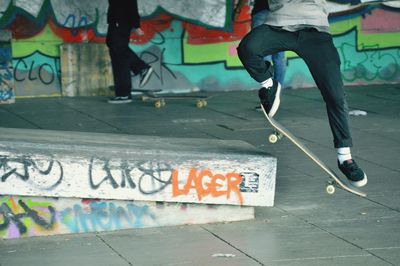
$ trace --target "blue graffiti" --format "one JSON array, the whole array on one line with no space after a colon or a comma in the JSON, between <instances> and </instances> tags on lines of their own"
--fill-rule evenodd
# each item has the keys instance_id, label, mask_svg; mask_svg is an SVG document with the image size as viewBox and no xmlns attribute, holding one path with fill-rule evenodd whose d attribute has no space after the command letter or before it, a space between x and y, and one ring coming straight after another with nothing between
<instances>
[{"instance_id":1,"label":"blue graffiti","mask_svg":"<svg viewBox=\"0 0 400 266\"><path fill-rule=\"evenodd\" d=\"M140 206L133 203L126 204L126 207L117 206L111 203L91 201L87 206L88 210L80 204L76 204L73 208L68 208L61 212L60 221L67 226L72 233L89 232L96 231L124 229L123 223L127 224L132 228L139 228L144 227L142 220L148 218L156 220L155 214L150 211L149 206Z\"/></svg>"},{"instance_id":2,"label":"blue graffiti","mask_svg":"<svg viewBox=\"0 0 400 266\"><path fill-rule=\"evenodd\" d=\"M0 45L0 64L7 62L10 62L12 60L12 56L11 49L9 48L2 48Z\"/></svg>"}]
</instances>

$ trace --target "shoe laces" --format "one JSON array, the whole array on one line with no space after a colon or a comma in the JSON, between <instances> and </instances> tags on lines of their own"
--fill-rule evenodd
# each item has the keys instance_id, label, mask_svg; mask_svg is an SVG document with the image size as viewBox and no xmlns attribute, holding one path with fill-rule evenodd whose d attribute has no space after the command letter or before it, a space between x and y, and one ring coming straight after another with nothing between
<instances>
[{"instance_id":1,"label":"shoe laces","mask_svg":"<svg viewBox=\"0 0 400 266\"><path fill-rule=\"evenodd\" d=\"M352 172L357 171L358 171L359 167L358 166L353 159L352 161L351 159L351 162L347 162L346 166L347 164L347 167L346 168Z\"/></svg>"}]
</instances>

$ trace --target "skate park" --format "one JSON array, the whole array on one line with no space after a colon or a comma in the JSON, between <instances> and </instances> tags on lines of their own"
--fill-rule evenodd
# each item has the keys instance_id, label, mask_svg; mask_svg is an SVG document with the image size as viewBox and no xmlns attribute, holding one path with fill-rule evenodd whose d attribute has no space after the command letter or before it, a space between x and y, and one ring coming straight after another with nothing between
<instances>
[{"instance_id":1,"label":"skate park","mask_svg":"<svg viewBox=\"0 0 400 266\"><path fill-rule=\"evenodd\" d=\"M328 176L285 138L274 144L267 142L272 129L256 106L258 102L256 86L237 65L231 47L245 30L239 28L220 42L212 42L216 30L227 32L228 26L214 21L196 21L184 29L180 21L194 21L191 17L180 16L168 5L163 8L169 12L143 20L164 34L162 38L156 34L140 41L138 50L156 70L146 87L176 93L208 95L207 106L199 109L193 99L171 100L163 108L155 108L153 101L142 101L140 93L133 94L133 103L121 106L108 104L111 70L106 61L100 25L96 30L75 30L66 14L76 12L66 4L50 1L46 4L33 3L31 8L22 1L17 6L4 10L0 25L9 26L14 15L19 23L33 23L41 31L3 33L1 50L10 63L0 70L3 89L12 85L13 100L1 105L0 232L0 265L70 265L75 262L95 265L399 265L399 166L399 91L396 55L398 51L396 20L379 31L373 31L370 19L385 16L399 16L395 6L374 6L365 20L366 10L346 9L333 20L335 40L341 51L352 132L354 136L354 158L363 164L370 181L363 190L368 196L359 197L338 188L332 196L325 191ZM281 107L276 118L333 169L337 168L324 103L300 59L288 59L288 88L283 90ZM43 23L49 3L54 6L54 19L66 24ZM179 63L173 51L179 43L179 51L188 56ZM217 52L222 47L232 53L225 57ZM213 29L209 32L196 28L205 24ZM210 38L209 43L200 42L201 33ZM358 49L367 44L374 48ZM142 12L152 12L150 6ZM206 55L203 49L213 52Z\"/></svg>"}]
</instances>

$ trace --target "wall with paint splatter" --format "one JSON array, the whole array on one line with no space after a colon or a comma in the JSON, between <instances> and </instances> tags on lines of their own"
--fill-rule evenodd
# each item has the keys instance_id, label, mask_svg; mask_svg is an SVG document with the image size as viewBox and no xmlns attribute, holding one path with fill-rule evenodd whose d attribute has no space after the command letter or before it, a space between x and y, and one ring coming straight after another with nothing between
<instances>
[{"instance_id":1,"label":"wall with paint splatter","mask_svg":"<svg viewBox=\"0 0 400 266\"><path fill-rule=\"evenodd\" d=\"M132 48L156 69L149 86L166 90L184 91L200 89L209 91L222 90L235 90L256 88L257 84L247 75L236 55L236 45L250 28L249 8L245 6L236 20L232 22L233 0L185 0L178 6L174 0L153 1L139 0L139 9L143 18L142 27L147 34L141 38L132 34ZM104 44L107 26L106 21L107 0L90 1L86 0L0 0L0 29L12 32L12 67L7 68L7 77L13 81L14 94L18 97L45 96L57 96L62 94L62 80L60 46L65 44L100 43ZM333 0L329 2L331 30L342 61L342 74L346 85L398 83L400 79L400 1L363 4L364 0ZM310 74L302 60L292 53L288 52L288 68L285 85L295 87L304 87L315 86ZM5 73L0 66L0 82L4 88Z\"/></svg>"}]
</instances>

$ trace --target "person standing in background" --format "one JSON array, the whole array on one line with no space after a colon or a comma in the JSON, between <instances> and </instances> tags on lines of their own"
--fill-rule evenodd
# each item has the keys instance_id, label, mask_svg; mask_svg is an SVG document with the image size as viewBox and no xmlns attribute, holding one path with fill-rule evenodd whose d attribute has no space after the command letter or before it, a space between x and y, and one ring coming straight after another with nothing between
<instances>
[{"instance_id":1,"label":"person standing in background","mask_svg":"<svg viewBox=\"0 0 400 266\"><path fill-rule=\"evenodd\" d=\"M139 87L143 87L148 81L153 71L153 69L147 64L133 51L129 47L129 42L132 29L134 29L136 34L140 36L144 34L144 33L140 27L140 16L138 10L137 0L108 0L109 4L107 15L108 31L107 29L106 43L109 49L115 88L115 97L111 98L108 102L113 104L128 103L132 102L131 93L132 86L131 81L131 70L136 75L140 75Z\"/></svg>"},{"instance_id":2,"label":"person standing in background","mask_svg":"<svg viewBox=\"0 0 400 266\"><path fill-rule=\"evenodd\" d=\"M252 20L252 29L265 23L267 19L269 11L268 8L268 4L267 0L250 0L250 5L252 8L251 16ZM284 89L284 83L286 68L286 61L285 57L284 52L278 52L264 58L264 61L272 61L273 65L273 73L274 79L276 79L282 86Z\"/></svg>"}]
</instances>

